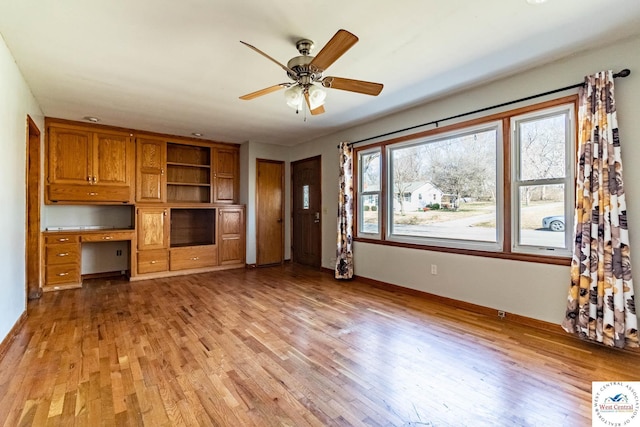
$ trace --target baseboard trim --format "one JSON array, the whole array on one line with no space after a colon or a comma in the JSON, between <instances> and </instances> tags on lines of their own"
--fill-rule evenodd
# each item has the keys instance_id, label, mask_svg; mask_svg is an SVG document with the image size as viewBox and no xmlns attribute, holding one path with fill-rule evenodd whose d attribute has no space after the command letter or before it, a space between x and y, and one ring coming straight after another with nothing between
<instances>
[{"instance_id":1,"label":"baseboard trim","mask_svg":"<svg viewBox=\"0 0 640 427\"><path fill-rule=\"evenodd\" d=\"M433 294L427 292L405 287L361 276L354 276L358 281L377 288L393 292L398 292L422 298L459 309L482 315L489 317L498 318L498 310L492 308ZM537 329L541 331L564 337L570 341L583 342L605 348L628 353L635 355L640 355L640 348L615 348L593 341L582 340L578 336L566 333L559 324L557 324L508 312L504 312L504 316L501 321L508 322ZM332 272L329 268L325 270Z\"/></svg>"},{"instance_id":2,"label":"baseboard trim","mask_svg":"<svg viewBox=\"0 0 640 427\"><path fill-rule=\"evenodd\" d=\"M498 310L488 307L463 301L441 296L427 292L401 286L381 281L360 276L355 276L358 280L369 285L394 292L401 292L410 295L428 299L438 303L485 316L498 318ZM559 333L562 331L559 325L552 323L520 315L508 312L504 312L504 316L502 320L532 327L549 332Z\"/></svg>"},{"instance_id":3,"label":"baseboard trim","mask_svg":"<svg viewBox=\"0 0 640 427\"><path fill-rule=\"evenodd\" d=\"M27 318L27 314L26 309L21 315L7 335L4 339L0 344L0 361L1 363L8 350L11 344L14 340L26 322Z\"/></svg>"}]
</instances>

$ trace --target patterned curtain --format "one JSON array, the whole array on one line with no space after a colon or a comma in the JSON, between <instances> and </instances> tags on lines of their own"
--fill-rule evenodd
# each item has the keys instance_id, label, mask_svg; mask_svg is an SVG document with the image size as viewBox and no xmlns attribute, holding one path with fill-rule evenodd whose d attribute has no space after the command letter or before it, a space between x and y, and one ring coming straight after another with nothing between
<instances>
[{"instance_id":1,"label":"patterned curtain","mask_svg":"<svg viewBox=\"0 0 640 427\"><path fill-rule=\"evenodd\" d=\"M342 142L339 147L340 152L339 191L338 213L337 226L338 230L337 237L337 245L335 275L335 279L351 279L354 273L352 245L353 229L353 186L352 163L352 147L346 142Z\"/></svg>"},{"instance_id":2,"label":"patterned curtain","mask_svg":"<svg viewBox=\"0 0 640 427\"><path fill-rule=\"evenodd\" d=\"M580 92L579 119L579 152L576 181L576 231L571 270L571 283L565 320L562 325L567 332L575 333L584 339L596 341L612 347L638 347L637 321L632 280L627 215L622 173L621 152L614 95L613 72L604 71L585 78L585 85Z\"/></svg>"}]
</instances>

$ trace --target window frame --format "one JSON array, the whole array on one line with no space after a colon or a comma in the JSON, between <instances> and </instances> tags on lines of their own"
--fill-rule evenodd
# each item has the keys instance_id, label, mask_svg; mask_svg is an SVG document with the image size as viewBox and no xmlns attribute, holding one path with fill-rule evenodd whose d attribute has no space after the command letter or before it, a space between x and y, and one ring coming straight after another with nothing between
<instances>
[{"instance_id":1,"label":"window frame","mask_svg":"<svg viewBox=\"0 0 640 427\"><path fill-rule=\"evenodd\" d=\"M502 120L493 120L482 123L445 132L441 132L413 140L386 145L386 154L385 163L387 172L387 188L393 188L393 182L394 172L392 160L394 150L408 148L441 141L453 137L460 137L495 129L496 139L496 241L486 241L443 238L432 236L424 236L406 235L395 233L393 221L394 211L391 202L387 201L386 214L386 240L395 242L415 244L429 246L498 252L502 250L503 244L503 236L499 231L502 227L503 216L498 206L502 206L504 181L501 164L503 160L504 133Z\"/></svg>"},{"instance_id":2,"label":"window frame","mask_svg":"<svg viewBox=\"0 0 640 427\"><path fill-rule=\"evenodd\" d=\"M513 245L516 240L516 224L512 215L518 212L513 191L513 154L515 150L512 138L512 118L529 114L538 115L544 110L571 105L572 115L570 121L572 140L567 142L567 158L569 190L570 198L565 201L565 238L568 251L572 249L572 218L574 210L575 167L578 130L577 126L578 96L576 94L548 100L445 126L427 130L365 145L354 147L356 190L354 216L358 225L354 237L354 241L392 246L505 259L561 265L570 265L571 258L569 252L549 254L547 250L530 250L524 245ZM500 121L502 126L501 163L497 165L497 174L502 174L501 185L497 186L502 193L502 201L497 203L497 224L502 223L498 230L500 247L495 250L479 247L463 247L459 245L440 242L426 242L421 239L397 239L392 237L390 224L391 218L389 211L394 194L393 190L389 190L391 172L388 148L404 143L408 146L429 138L441 138L448 133L463 133L471 127L482 126L495 121ZM360 232L360 197L362 196L360 187L361 173L358 162L362 153L380 150L380 172L381 186L379 195L378 235Z\"/></svg>"},{"instance_id":3,"label":"window frame","mask_svg":"<svg viewBox=\"0 0 640 427\"><path fill-rule=\"evenodd\" d=\"M575 195L575 186L576 132L570 132L577 127L576 111L574 104L564 104L511 117L512 166L511 170L512 194L512 210L515 214L512 217L511 251L518 253L547 254L552 251L560 256L571 257L572 243L568 230L573 230ZM534 119L556 116L562 112L566 113L565 134L566 139L564 155L566 159L571 159L575 161L565 161L564 178L553 178L523 179L519 178L521 170L520 151L514 148L520 143L519 128L519 123L530 121ZM557 185L563 183L565 201L563 210L565 226L564 238L564 248L554 248L520 243L518 234L520 222L519 208L520 204L519 189L527 186L542 185Z\"/></svg>"},{"instance_id":4,"label":"window frame","mask_svg":"<svg viewBox=\"0 0 640 427\"><path fill-rule=\"evenodd\" d=\"M370 239L381 239L384 234L382 217L384 209L382 205L383 199L382 192L384 187L383 180L383 171L384 167L382 163L383 156L379 146L365 147L361 150L354 151L354 163L357 173L355 177L357 190L355 200L354 213L357 212L355 225L357 224L355 232L356 235ZM362 157L376 152L380 153L378 159L380 163L379 168L380 173L379 180L379 189L375 191L364 191L362 187L364 180L362 176L363 171L360 167ZM360 214L360 201L369 196L378 196L378 205L377 209L378 215L377 233L371 233L362 231L364 218L364 214Z\"/></svg>"}]
</instances>

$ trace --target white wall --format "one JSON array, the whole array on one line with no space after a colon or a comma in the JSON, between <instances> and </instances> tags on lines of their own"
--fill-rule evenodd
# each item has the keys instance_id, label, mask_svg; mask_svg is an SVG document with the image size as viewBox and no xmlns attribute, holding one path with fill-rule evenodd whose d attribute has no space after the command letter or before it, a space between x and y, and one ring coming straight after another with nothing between
<instances>
[{"instance_id":1,"label":"white wall","mask_svg":"<svg viewBox=\"0 0 640 427\"><path fill-rule=\"evenodd\" d=\"M0 159L0 197L3 207L0 217L0 233L3 237L0 241L0 343L7 335L26 308L26 294L25 285L26 281L25 250L26 235L25 231L26 221L26 144L27 136L26 119L29 114L44 136L43 115L4 41L0 35L0 142L2 146L2 155Z\"/></svg>"},{"instance_id":2,"label":"white wall","mask_svg":"<svg viewBox=\"0 0 640 427\"><path fill-rule=\"evenodd\" d=\"M624 174L630 227L640 227L640 168L631 162L640 159L640 84L640 37L635 37L608 47L576 54L566 59L471 90L460 93L393 115L295 147L292 151L291 161L322 154L323 237L322 242L322 266L333 269L335 258L336 222L338 174L336 145L342 140L353 141L497 104L581 82L585 75L608 69L616 71L626 68L633 70L630 77L616 80L616 96L624 165ZM569 267L470 256L386 246L356 242L354 246L355 270L357 275L554 323L560 323L564 315L566 296L569 284ZM640 228L631 228L632 264L640 267ZM434 276L428 272L430 264L438 265L438 274ZM640 299L640 277L636 277L636 296ZM329 93L327 102L332 102Z\"/></svg>"}]
</instances>

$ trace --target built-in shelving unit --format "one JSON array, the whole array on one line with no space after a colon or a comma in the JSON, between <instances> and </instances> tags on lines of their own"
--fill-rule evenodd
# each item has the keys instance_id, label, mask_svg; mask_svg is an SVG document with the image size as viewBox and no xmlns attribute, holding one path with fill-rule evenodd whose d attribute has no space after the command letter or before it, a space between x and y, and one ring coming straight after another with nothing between
<instances>
[{"instance_id":1,"label":"built-in shelving unit","mask_svg":"<svg viewBox=\"0 0 640 427\"><path fill-rule=\"evenodd\" d=\"M197 203L211 203L211 164L211 147L171 143L167 143L167 202L174 202Z\"/></svg>"},{"instance_id":2,"label":"built-in shelving unit","mask_svg":"<svg viewBox=\"0 0 640 427\"><path fill-rule=\"evenodd\" d=\"M171 208L170 239L170 248L190 246L212 245L216 243L215 240L216 209L210 208Z\"/></svg>"}]
</instances>

